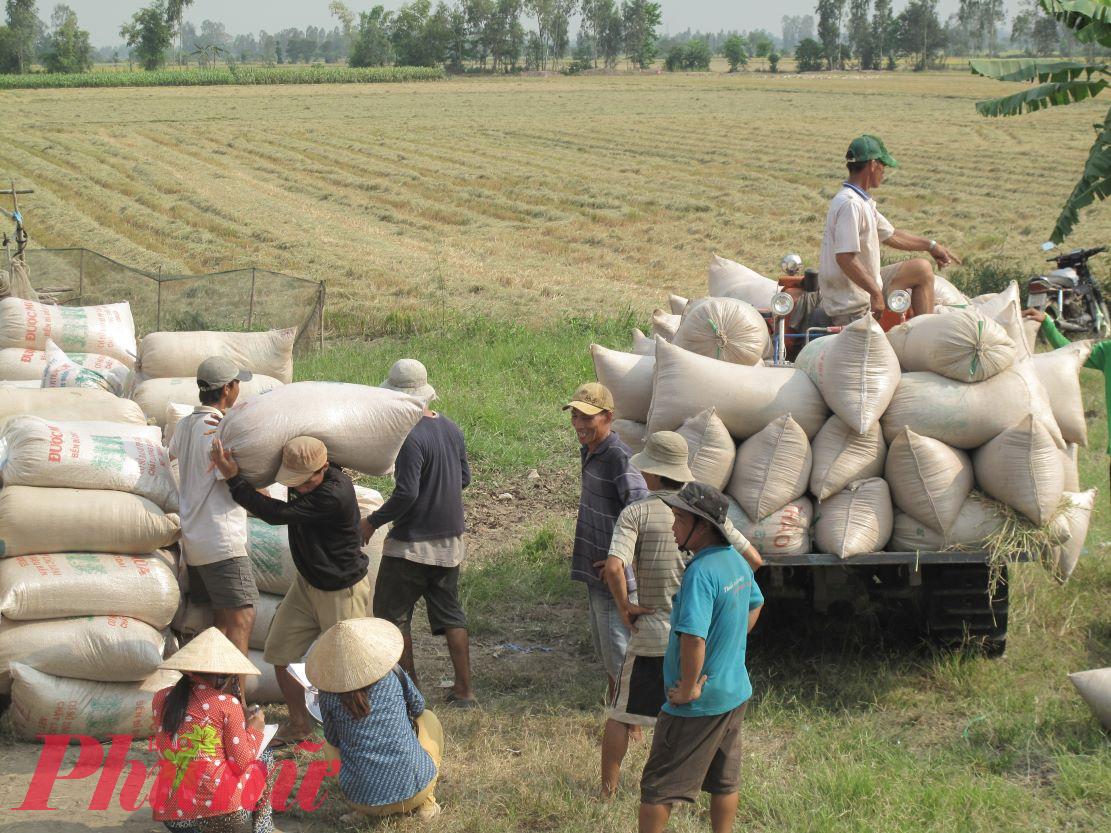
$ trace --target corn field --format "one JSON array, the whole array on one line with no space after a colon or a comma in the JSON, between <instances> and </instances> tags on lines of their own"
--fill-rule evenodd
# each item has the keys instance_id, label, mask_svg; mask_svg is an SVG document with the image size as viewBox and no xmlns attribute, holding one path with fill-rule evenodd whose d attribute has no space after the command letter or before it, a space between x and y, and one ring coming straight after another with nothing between
<instances>
[{"instance_id":1,"label":"corn field","mask_svg":"<svg viewBox=\"0 0 1111 833\"><path fill-rule=\"evenodd\" d=\"M438 80L446 77L442 69L422 67L371 67L313 66L286 66L234 67L206 69L72 73L39 73L15 75L0 75L0 89L38 89L104 87L219 86L228 85L282 85L397 82Z\"/></svg>"}]
</instances>

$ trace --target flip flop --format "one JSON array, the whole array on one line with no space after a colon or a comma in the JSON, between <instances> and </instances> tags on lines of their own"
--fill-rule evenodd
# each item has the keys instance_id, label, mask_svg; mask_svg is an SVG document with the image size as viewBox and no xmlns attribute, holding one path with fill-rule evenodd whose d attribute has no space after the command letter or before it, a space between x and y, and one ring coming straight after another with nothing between
<instances>
[{"instance_id":1,"label":"flip flop","mask_svg":"<svg viewBox=\"0 0 1111 833\"><path fill-rule=\"evenodd\" d=\"M466 709L473 709L478 707L478 701L474 698L462 698L458 696L453 692L449 692L444 699L444 703L455 708Z\"/></svg>"},{"instance_id":2,"label":"flip flop","mask_svg":"<svg viewBox=\"0 0 1111 833\"><path fill-rule=\"evenodd\" d=\"M290 725L285 723L278 731L269 745L273 748L278 748L288 746L295 746L303 741L313 737L312 733L302 735L298 735L290 731Z\"/></svg>"}]
</instances>

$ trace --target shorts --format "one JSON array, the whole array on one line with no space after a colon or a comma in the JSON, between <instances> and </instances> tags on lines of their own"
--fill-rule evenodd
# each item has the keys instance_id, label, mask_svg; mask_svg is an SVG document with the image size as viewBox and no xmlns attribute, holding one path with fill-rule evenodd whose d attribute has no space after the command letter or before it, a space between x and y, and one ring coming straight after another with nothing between
<instances>
[{"instance_id":1,"label":"shorts","mask_svg":"<svg viewBox=\"0 0 1111 833\"><path fill-rule=\"evenodd\" d=\"M747 702L733 710L719 715L700 717L677 717L664 712L659 714L649 757L644 768L641 781L641 802L649 804L695 803L700 792L723 795L738 792L741 761L741 728Z\"/></svg>"},{"instance_id":2,"label":"shorts","mask_svg":"<svg viewBox=\"0 0 1111 833\"><path fill-rule=\"evenodd\" d=\"M591 631L595 652L610 677L616 680L621 672L621 666L625 656L630 634L620 615L615 600L608 592L588 586L588 601Z\"/></svg>"},{"instance_id":3,"label":"shorts","mask_svg":"<svg viewBox=\"0 0 1111 833\"><path fill-rule=\"evenodd\" d=\"M608 718L626 725L655 726L657 717L666 701L666 692L663 679L664 657L639 656L630 653L624 658L607 715Z\"/></svg>"},{"instance_id":4,"label":"shorts","mask_svg":"<svg viewBox=\"0 0 1111 833\"><path fill-rule=\"evenodd\" d=\"M259 595L249 557L243 556L229 558L208 564L188 567L189 579L189 595L192 600L200 604L208 604L215 610L235 609L255 605L259 599Z\"/></svg>"},{"instance_id":5,"label":"shorts","mask_svg":"<svg viewBox=\"0 0 1111 833\"><path fill-rule=\"evenodd\" d=\"M906 260L885 266L880 269L881 287L885 300L889 292L890 283L896 278ZM846 326L869 312L870 306L866 305L857 311L829 316L832 326Z\"/></svg>"},{"instance_id":6,"label":"shorts","mask_svg":"<svg viewBox=\"0 0 1111 833\"><path fill-rule=\"evenodd\" d=\"M264 662L280 667L299 662L319 635L341 620L367 617L373 592L368 574L352 586L340 590L326 591L313 587L300 574L277 608L265 643Z\"/></svg>"},{"instance_id":7,"label":"shorts","mask_svg":"<svg viewBox=\"0 0 1111 833\"><path fill-rule=\"evenodd\" d=\"M443 635L448 628L467 628L467 622L459 597L458 587L459 567L442 567L422 564L396 557L388 556L381 559L375 587L373 611L375 617L390 621L403 631L409 631L416 602L423 597L426 602L429 625L433 635Z\"/></svg>"}]
</instances>

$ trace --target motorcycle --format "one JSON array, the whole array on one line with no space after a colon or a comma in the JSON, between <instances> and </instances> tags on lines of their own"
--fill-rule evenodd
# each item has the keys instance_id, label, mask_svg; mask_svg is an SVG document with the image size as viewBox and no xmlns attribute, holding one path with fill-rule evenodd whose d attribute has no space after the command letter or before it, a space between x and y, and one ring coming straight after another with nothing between
<instances>
[{"instance_id":1,"label":"motorcycle","mask_svg":"<svg viewBox=\"0 0 1111 833\"><path fill-rule=\"evenodd\" d=\"M1054 262L1057 268L1044 275L1033 278L1027 283L1027 306L1046 312L1053 317L1059 330L1068 335L1093 336L1103 339L1111 335L1111 321L1098 283L1094 280L1088 267L1088 259L1107 250L1105 246L1085 249L1077 249L1047 258L1047 262ZM1051 242L1041 246L1047 252L1055 248Z\"/></svg>"}]
</instances>

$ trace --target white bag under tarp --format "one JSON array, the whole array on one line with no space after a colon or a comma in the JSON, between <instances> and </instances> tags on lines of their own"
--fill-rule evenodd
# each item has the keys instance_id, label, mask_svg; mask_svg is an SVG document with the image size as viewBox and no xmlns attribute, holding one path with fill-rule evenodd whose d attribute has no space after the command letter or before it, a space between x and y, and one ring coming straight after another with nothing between
<instances>
[{"instance_id":1,"label":"white bag under tarp","mask_svg":"<svg viewBox=\"0 0 1111 833\"><path fill-rule=\"evenodd\" d=\"M674 430L687 419L712 406L735 440L743 440L758 432L783 414L790 413L809 437L814 436L824 423L829 413L821 394L805 373L795 368L735 365L695 354L658 339L652 401L647 421L650 433L660 430Z\"/></svg>"},{"instance_id":2,"label":"white bag under tarp","mask_svg":"<svg viewBox=\"0 0 1111 833\"><path fill-rule=\"evenodd\" d=\"M724 424L712 407L685 421L676 431L687 441L689 466L695 480L709 484L720 490L725 488L733 473L737 448Z\"/></svg>"},{"instance_id":3,"label":"white bag under tarp","mask_svg":"<svg viewBox=\"0 0 1111 833\"><path fill-rule=\"evenodd\" d=\"M85 616L74 618L20 622L4 619L0 623L0 694L10 691L11 681L7 670L10 662L20 662L41 672L57 676L111 682L138 681L145 679L157 669L163 659L164 637L160 632L142 621L120 616Z\"/></svg>"},{"instance_id":4,"label":"white bag under tarp","mask_svg":"<svg viewBox=\"0 0 1111 833\"><path fill-rule=\"evenodd\" d=\"M882 478L870 478L852 483L844 490L824 501L817 508L812 532L817 550L846 558L865 553L882 551L891 537L893 525L893 510L888 485Z\"/></svg>"},{"instance_id":5,"label":"white bag under tarp","mask_svg":"<svg viewBox=\"0 0 1111 833\"><path fill-rule=\"evenodd\" d=\"M45 350L47 340L53 340L63 351L107 355L132 367L137 353L134 322L128 302L85 307L44 304L17 298L0 299L0 348L15 348Z\"/></svg>"},{"instance_id":6,"label":"white bag under tarp","mask_svg":"<svg viewBox=\"0 0 1111 833\"><path fill-rule=\"evenodd\" d=\"M7 418L22 415L36 416L46 419L70 421L99 421L125 423L133 425L146 425L146 420L141 409L133 402L117 397L106 391L82 388L44 389L40 388L31 390L6 390L0 397L0 428Z\"/></svg>"},{"instance_id":7,"label":"white bag under tarp","mask_svg":"<svg viewBox=\"0 0 1111 833\"><path fill-rule=\"evenodd\" d=\"M206 359L215 356L223 356L234 362L239 368L275 378L288 385L293 379L293 351L297 329L290 328L262 332L154 332L143 337L140 344L138 368L146 378L181 377L195 377L198 366Z\"/></svg>"},{"instance_id":8,"label":"white bag under tarp","mask_svg":"<svg viewBox=\"0 0 1111 833\"><path fill-rule=\"evenodd\" d=\"M986 499L974 492L963 503L955 521L944 536L902 511L895 511L892 535L887 549L894 552L939 551L952 547L972 548L984 545L986 539L997 531L1005 522L1005 517L997 503Z\"/></svg>"},{"instance_id":9,"label":"white bag under tarp","mask_svg":"<svg viewBox=\"0 0 1111 833\"><path fill-rule=\"evenodd\" d=\"M116 490L146 497L168 513L178 511L178 488L171 469L168 453L162 444L161 433L155 426L135 426L104 422L75 422L49 421L35 417L17 417L8 421L0 432L0 475L5 485Z\"/></svg>"},{"instance_id":10,"label":"white bag under tarp","mask_svg":"<svg viewBox=\"0 0 1111 833\"><path fill-rule=\"evenodd\" d=\"M651 329L651 335L653 338L658 336L670 341L674 338L676 332L681 322L681 316L672 314L658 308L653 311Z\"/></svg>"},{"instance_id":11,"label":"white bag under tarp","mask_svg":"<svg viewBox=\"0 0 1111 833\"><path fill-rule=\"evenodd\" d=\"M151 704L155 693L176 683L181 674L170 671L158 671L141 682L98 682L61 677L41 672L16 661L9 666L12 678L11 729L16 738L33 742L39 734L87 735L101 741L110 740L113 735L124 735L136 740L148 738L157 731Z\"/></svg>"},{"instance_id":12,"label":"white bag under tarp","mask_svg":"<svg viewBox=\"0 0 1111 833\"><path fill-rule=\"evenodd\" d=\"M1052 351L1034 354L1029 360L1038 378L1045 390L1056 422L1066 443L1073 443L1087 447L1087 426L1079 375L1080 369L1090 356L1092 345L1091 341L1080 341Z\"/></svg>"},{"instance_id":13,"label":"white bag under tarp","mask_svg":"<svg viewBox=\"0 0 1111 833\"><path fill-rule=\"evenodd\" d=\"M46 388L89 388L105 390L117 396L122 396L126 393L131 381L132 371L123 363L106 356L98 356L94 358L103 360L100 367L91 367L87 364L71 358L52 341L48 340L44 352L47 357L47 362L41 378L41 387Z\"/></svg>"},{"instance_id":14,"label":"white bag under tarp","mask_svg":"<svg viewBox=\"0 0 1111 833\"><path fill-rule=\"evenodd\" d=\"M48 355L45 349L0 348L0 380L19 381L35 381L41 386L43 374L47 365ZM126 364L109 356L91 353L71 352L65 354L70 361L81 366L98 372L107 376L122 377L125 382L130 375L130 370Z\"/></svg>"},{"instance_id":15,"label":"white bag under tarp","mask_svg":"<svg viewBox=\"0 0 1111 833\"><path fill-rule=\"evenodd\" d=\"M672 341L675 345L702 355L728 362L752 366L760 363L768 350L770 339L767 322L753 306L737 299L709 297L697 300L688 305Z\"/></svg>"},{"instance_id":16,"label":"white bag under tarp","mask_svg":"<svg viewBox=\"0 0 1111 833\"><path fill-rule=\"evenodd\" d=\"M177 515L167 514L146 498L120 491L110 490L48 488L9 485L0 490L0 557L42 553L88 551L125 554L143 554L167 547L176 542L181 531Z\"/></svg>"},{"instance_id":17,"label":"white bag under tarp","mask_svg":"<svg viewBox=\"0 0 1111 833\"><path fill-rule=\"evenodd\" d=\"M246 701L251 704L272 704L285 705L285 699L278 684L275 667L265 662L263 651L258 649L249 649L247 655L248 660L261 672L257 675L249 675L245 676Z\"/></svg>"},{"instance_id":18,"label":"white bag under tarp","mask_svg":"<svg viewBox=\"0 0 1111 833\"><path fill-rule=\"evenodd\" d=\"M192 637L214 625L214 615L210 605L196 602L186 596L174 616L170 626L173 631L187 637ZM248 640L250 649L263 650L273 619L284 596L260 591L259 598L255 604L255 620Z\"/></svg>"},{"instance_id":19,"label":"white bag under tarp","mask_svg":"<svg viewBox=\"0 0 1111 833\"><path fill-rule=\"evenodd\" d=\"M930 372L912 372L903 374L896 393L881 420L885 439L890 443L903 428L908 427L918 434L932 437L954 447L968 450L978 448L1027 415L1048 416L1050 424L1045 427L1059 439L1060 435L1042 386L1032 386L1027 377L1015 368L1011 368L983 382L972 384L964 384Z\"/></svg>"},{"instance_id":20,"label":"white bag under tarp","mask_svg":"<svg viewBox=\"0 0 1111 833\"><path fill-rule=\"evenodd\" d=\"M770 308L772 298L778 290L778 283L734 261L713 254L709 267L708 282L708 292L710 296L734 298L745 302L760 310Z\"/></svg>"},{"instance_id":21,"label":"white bag under tarp","mask_svg":"<svg viewBox=\"0 0 1111 833\"><path fill-rule=\"evenodd\" d=\"M729 498L729 517L733 524L750 542L761 555L767 557L779 555L802 555L810 552L810 531L813 520L813 503L808 497L803 496L785 505L758 522L752 521L736 501Z\"/></svg>"},{"instance_id":22,"label":"white bag under tarp","mask_svg":"<svg viewBox=\"0 0 1111 833\"><path fill-rule=\"evenodd\" d=\"M146 379L135 386L130 398L140 406L149 423L165 428L168 408L172 403L195 407L200 405L199 390L195 376L193 377L174 377ZM254 397L282 386L282 382L275 378L256 373L251 380L241 383L237 402L245 402Z\"/></svg>"},{"instance_id":23,"label":"white bag under tarp","mask_svg":"<svg viewBox=\"0 0 1111 833\"><path fill-rule=\"evenodd\" d=\"M943 315L926 315L916 316L888 331L887 337L898 359L903 371L930 371L959 382L972 383L983 381L1012 366L1015 359L1014 343L1001 325L974 308L970 308Z\"/></svg>"},{"instance_id":24,"label":"white bag under tarp","mask_svg":"<svg viewBox=\"0 0 1111 833\"><path fill-rule=\"evenodd\" d=\"M879 323L871 316L866 316L846 326L840 333L811 341L798 355L795 366L806 373L819 390L827 405L853 430L859 433L866 433L884 413L898 386L901 374L898 359Z\"/></svg>"},{"instance_id":25,"label":"white bag under tarp","mask_svg":"<svg viewBox=\"0 0 1111 833\"><path fill-rule=\"evenodd\" d=\"M1094 488L1081 493L1064 493L1070 503L1063 513L1069 532L1068 540L1052 549L1049 557L1050 565L1057 579L1062 583L1067 581L1076 567L1085 544L1097 493Z\"/></svg>"},{"instance_id":26,"label":"white bag under tarp","mask_svg":"<svg viewBox=\"0 0 1111 833\"><path fill-rule=\"evenodd\" d=\"M161 630L170 623L180 602L180 594L174 558L165 550L142 556L90 553L37 554L0 559L0 616L21 621L93 615L132 617Z\"/></svg>"},{"instance_id":27,"label":"white bag under tarp","mask_svg":"<svg viewBox=\"0 0 1111 833\"><path fill-rule=\"evenodd\" d=\"M652 396L652 388L655 365L654 348L652 355L641 355L611 350L597 344L591 344L591 352L597 380L611 392L614 402L614 418L646 422Z\"/></svg>"},{"instance_id":28,"label":"white bag under tarp","mask_svg":"<svg viewBox=\"0 0 1111 833\"><path fill-rule=\"evenodd\" d=\"M669 296L669 308L671 313L673 314L682 316L686 309L689 303L689 299L672 293Z\"/></svg>"},{"instance_id":29,"label":"white bag under tarp","mask_svg":"<svg viewBox=\"0 0 1111 833\"><path fill-rule=\"evenodd\" d=\"M423 417L423 404L415 398L382 388L334 382L298 382L284 386L235 406L224 417L217 432L225 448L233 450L241 472L248 481L261 488L273 483L281 462L282 449L289 440L304 435L316 437L327 446L329 458L333 463L370 475L390 474L399 449L409 432Z\"/></svg>"},{"instance_id":30,"label":"white bag under tarp","mask_svg":"<svg viewBox=\"0 0 1111 833\"><path fill-rule=\"evenodd\" d=\"M631 352L637 355L655 356L655 341L638 328L633 328L632 333L632 347Z\"/></svg>"},{"instance_id":31,"label":"white bag under tarp","mask_svg":"<svg viewBox=\"0 0 1111 833\"><path fill-rule=\"evenodd\" d=\"M982 314L994 320L1002 326L1014 344L1016 363L1028 357L1034 353L1034 344L1028 338L1022 315L1021 295L1016 281L1011 281L1003 292L975 297L971 302Z\"/></svg>"},{"instance_id":32,"label":"white bag under tarp","mask_svg":"<svg viewBox=\"0 0 1111 833\"><path fill-rule=\"evenodd\" d=\"M1057 511L1064 489L1064 474L1059 451L1043 425L1028 415L1018 423L999 434L973 454L976 482L985 493L1023 514L1037 526L1045 525Z\"/></svg>"},{"instance_id":33,"label":"white bag under tarp","mask_svg":"<svg viewBox=\"0 0 1111 833\"><path fill-rule=\"evenodd\" d=\"M1079 471L1079 449L1078 445L1074 443L1070 443L1064 451L1060 452L1061 456L1064 473L1064 490L1067 492L1076 492L1080 491Z\"/></svg>"},{"instance_id":34,"label":"white bag under tarp","mask_svg":"<svg viewBox=\"0 0 1111 833\"><path fill-rule=\"evenodd\" d=\"M738 448L733 472L726 490L738 503L749 518L759 521L805 493L812 468L812 454L806 434L790 414L785 414L745 441Z\"/></svg>"},{"instance_id":35,"label":"white bag under tarp","mask_svg":"<svg viewBox=\"0 0 1111 833\"><path fill-rule=\"evenodd\" d=\"M940 308L960 307L969 304L969 299L958 288L942 275L934 274L934 291L935 309Z\"/></svg>"},{"instance_id":36,"label":"white bag under tarp","mask_svg":"<svg viewBox=\"0 0 1111 833\"><path fill-rule=\"evenodd\" d=\"M1082 698L1091 709L1096 718L1106 730L1111 731L1111 667L1070 673L1068 677Z\"/></svg>"},{"instance_id":37,"label":"white bag under tarp","mask_svg":"<svg viewBox=\"0 0 1111 833\"><path fill-rule=\"evenodd\" d=\"M885 466L885 477L889 486L893 503L901 510L944 536L954 523L974 484L973 466L968 454L929 437L920 436L909 429L905 429L897 435L888 448Z\"/></svg>"},{"instance_id":38,"label":"white bag under tarp","mask_svg":"<svg viewBox=\"0 0 1111 833\"><path fill-rule=\"evenodd\" d=\"M862 434L854 431L838 416L832 414L812 442L813 464L810 477L810 490L820 502L842 490L854 481L883 475L887 449L879 424L875 423L868 431Z\"/></svg>"},{"instance_id":39,"label":"white bag under tarp","mask_svg":"<svg viewBox=\"0 0 1111 833\"><path fill-rule=\"evenodd\" d=\"M644 449L647 437L647 427L645 423L633 420L615 419L612 424L612 429L618 436L630 449L634 454Z\"/></svg>"}]
</instances>

